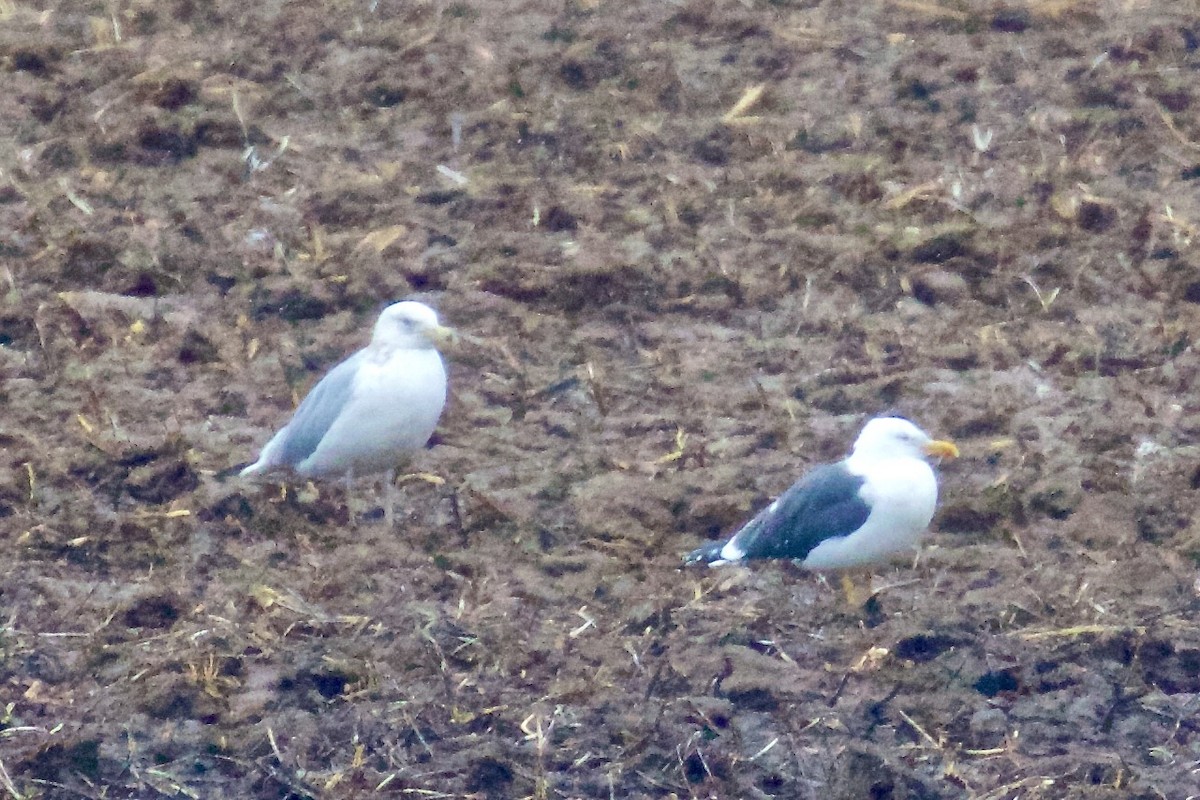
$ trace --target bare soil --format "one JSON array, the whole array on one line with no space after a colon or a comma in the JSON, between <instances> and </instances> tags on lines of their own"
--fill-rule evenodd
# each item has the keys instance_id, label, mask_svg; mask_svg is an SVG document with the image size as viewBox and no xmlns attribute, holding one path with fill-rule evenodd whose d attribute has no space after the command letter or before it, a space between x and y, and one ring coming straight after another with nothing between
<instances>
[{"instance_id":1,"label":"bare soil","mask_svg":"<svg viewBox=\"0 0 1200 800\"><path fill-rule=\"evenodd\" d=\"M0 796L15 798L987 798L1183 798L1200 794L1200 238L1200 13L1193 2L1046 0L1006 2L783 0L194 2L0 2L0 553ZM895 410L960 443L965 457L942 467L943 506L918 560L876 570L870 601L848 605L835 579L777 563L721 570L681 569L681 554L732 529L813 463L839 457L866 416ZM383 304L415 294L467 334L450 359L452 398L432 446L408 464L397 528L384 526L378 481L353 486L354 521L342 485L251 485L222 475L253 455L322 372L361 343Z\"/></svg>"}]
</instances>

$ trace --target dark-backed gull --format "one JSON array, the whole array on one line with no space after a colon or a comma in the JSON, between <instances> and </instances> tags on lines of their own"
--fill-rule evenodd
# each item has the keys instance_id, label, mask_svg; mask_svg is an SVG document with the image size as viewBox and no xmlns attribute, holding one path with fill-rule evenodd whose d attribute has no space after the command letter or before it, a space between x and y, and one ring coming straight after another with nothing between
<instances>
[{"instance_id":1,"label":"dark-backed gull","mask_svg":"<svg viewBox=\"0 0 1200 800\"><path fill-rule=\"evenodd\" d=\"M685 557L685 562L716 565L753 559L790 559L813 570L847 569L873 564L912 550L933 516L937 499L937 480L927 458L956 458L959 450L949 441L935 440L908 420L895 417L871 418L856 439L850 456L839 462L815 467L729 538L697 549Z\"/></svg>"}]
</instances>

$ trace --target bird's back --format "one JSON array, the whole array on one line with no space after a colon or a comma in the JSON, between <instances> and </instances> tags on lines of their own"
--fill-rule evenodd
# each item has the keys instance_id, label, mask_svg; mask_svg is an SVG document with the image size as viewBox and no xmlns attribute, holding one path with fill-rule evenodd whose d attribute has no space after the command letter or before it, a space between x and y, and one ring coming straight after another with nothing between
<instances>
[{"instance_id":1,"label":"bird's back","mask_svg":"<svg viewBox=\"0 0 1200 800\"><path fill-rule=\"evenodd\" d=\"M823 541L835 536L845 536L860 526L871 511L858 495L863 483L862 477L847 471L843 464L820 465L803 477L741 528L729 541L708 544L687 556L688 562L710 562L765 558L783 558L801 560Z\"/></svg>"},{"instance_id":2,"label":"bird's back","mask_svg":"<svg viewBox=\"0 0 1200 800\"><path fill-rule=\"evenodd\" d=\"M828 538L847 535L862 525L871 511L858 494L864 482L862 477L847 471L842 464L826 464L814 469L794 484L770 506L765 509L739 532L740 544L751 558L786 558L803 560L812 549Z\"/></svg>"},{"instance_id":3,"label":"bird's back","mask_svg":"<svg viewBox=\"0 0 1200 800\"><path fill-rule=\"evenodd\" d=\"M357 365L365 355L361 350L334 366L308 393L297 408L288 424L278 431L264 447L256 461L241 471L243 476L267 472L278 469L296 469L299 463L312 454L349 400L352 391Z\"/></svg>"}]
</instances>

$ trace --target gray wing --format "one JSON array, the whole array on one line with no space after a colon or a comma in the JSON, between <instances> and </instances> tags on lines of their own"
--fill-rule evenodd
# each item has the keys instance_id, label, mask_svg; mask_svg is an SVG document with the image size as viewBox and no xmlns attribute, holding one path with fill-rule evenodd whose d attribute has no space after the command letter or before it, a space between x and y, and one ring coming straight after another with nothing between
<instances>
[{"instance_id":1,"label":"gray wing","mask_svg":"<svg viewBox=\"0 0 1200 800\"><path fill-rule=\"evenodd\" d=\"M359 351L338 364L324 376L303 400L288 424L277 463L294 468L302 461L312 455L352 396L354 379L359 363L363 360L364 352Z\"/></svg>"},{"instance_id":2,"label":"gray wing","mask_svg":"<svg viewBox=\"0 0 1200 800\"><path fill-rule=\"evenodd\" d=\"M732 540L743 553L745 559L777 558L802 560L820 543L831 538L847 536L863 525L870 513L870 506L858 495L865 478L848 472L841 464L819 466L794 484L773 503L763 510L737 532ZM698 549L685 558L689 562L710 562L720 558L725 542L718 542Z\"/></svg>"}]
</instances>

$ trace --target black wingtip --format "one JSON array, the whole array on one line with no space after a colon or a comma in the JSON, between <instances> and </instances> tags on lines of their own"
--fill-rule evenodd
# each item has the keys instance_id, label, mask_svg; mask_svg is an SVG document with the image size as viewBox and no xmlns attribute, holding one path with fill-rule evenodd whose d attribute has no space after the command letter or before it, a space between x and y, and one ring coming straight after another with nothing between
<instances>
[{"instance_id":1,"label":"black wingtip","mask_svg":"<svg viewBox=\"0 0 1200 800\"><path fill-rule=\"evenodd\" d=\"M706 564L722 560L721 556L721 552L727 541L712 542L693 551L684 556L684 561L685 565L699 564L701 563Z\"/></svg>"},{"instance_id":2,"label":"black wingtip","mask_svg":"<svg viewBox=\"0 0 1200 800\"><path fill-rule=\"evenodd\" d=\"M233 465L216 473L214 477L217 481L222 482L238 474L253 462L244 462L244 463Z\"/></svg>"}]
</instances>

